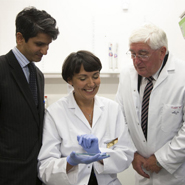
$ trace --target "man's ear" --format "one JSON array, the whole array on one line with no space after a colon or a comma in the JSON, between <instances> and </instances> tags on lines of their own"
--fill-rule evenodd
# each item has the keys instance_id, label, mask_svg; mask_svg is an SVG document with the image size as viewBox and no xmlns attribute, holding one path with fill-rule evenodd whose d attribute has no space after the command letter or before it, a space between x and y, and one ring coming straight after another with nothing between
<instances>
[{"instance_id":1,"label":"man's ear","mask_svg":"<svg viewBox=\"0 0 185 185\"><path fill-rule=\"evenodd\" d=\"M166 54L166 49L167 51L166 46L165 48L164 46L160 48L161 61L162 59L162 62Z\"/></svg>"},{"instance_id":2,"label":"man's ear","mask_svg":"<svg viewBox=\"0 0 185 185\"><path fill-rule=\"evenodd\" d=\"M16 35L16 39L17 45L22 45L23 42L25 42L25 40L22 34L23 33L17 32Z\"/></svg>"}]
</instances>

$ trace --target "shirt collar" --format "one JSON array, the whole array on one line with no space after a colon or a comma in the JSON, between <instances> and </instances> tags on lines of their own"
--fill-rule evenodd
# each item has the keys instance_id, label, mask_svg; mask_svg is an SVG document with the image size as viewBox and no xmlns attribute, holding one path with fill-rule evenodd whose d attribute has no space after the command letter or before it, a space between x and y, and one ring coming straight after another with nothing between
<instances>
[{"instance_id":1,"label":"shirt collar","mask_svg":"<svg viewBox=\"0 0 185 185\"><path fill-rule=\"evenodd\" d=\"M165 61L163 61L160 67L157 72L153 75L152 76L154 79L156 81L158 77L160 72L163 65L163 62ZM145 79L146 80L147 80L146 76Z\"/></svg>"},{"instance_id":2,"label":"shirt collar","mask_svg":"<svg viewBox=\"0 0 185 185\"><path fill-rule=\"evenodd\" d=\"M21 53L17 47L15 47L12 49L12 53L13 52L21 67L23 68L29 64L30 63L28 59Z\"/></svg>"}]
</instances>

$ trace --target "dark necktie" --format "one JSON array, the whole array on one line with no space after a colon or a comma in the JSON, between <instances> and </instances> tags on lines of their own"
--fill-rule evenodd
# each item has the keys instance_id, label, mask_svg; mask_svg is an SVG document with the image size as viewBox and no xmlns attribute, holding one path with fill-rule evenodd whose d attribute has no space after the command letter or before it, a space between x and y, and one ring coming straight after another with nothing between
<instances>
[{"instance_id":1,"label":"dark necktie","mask_svg":"<svg viewBox=\"0 0 185 185\"><path fill-rule=\"evenodd\" d=\"M29 86L31 91L36 105L38 105L37 89L36 76L36 71L35 66L31 61L28 65L28 66L30 73L29 82Z\"/></svg>"},{"instance_id":2,"label":"dark necktie","mask_svg":"<svg viewBox=\"0 0 185 185\"><path fill-rule=\"evenodd\" d=\"M142 105L141 121L141 126L145 137L147 140L147 129L148 117L148 113L149 101L151 92L153 88L153 85L152 80L154 80L153 77L149 77L148 79L147 77L148 82L146 86L145 87L143 98Z\"/></svg>"}]
</instances>

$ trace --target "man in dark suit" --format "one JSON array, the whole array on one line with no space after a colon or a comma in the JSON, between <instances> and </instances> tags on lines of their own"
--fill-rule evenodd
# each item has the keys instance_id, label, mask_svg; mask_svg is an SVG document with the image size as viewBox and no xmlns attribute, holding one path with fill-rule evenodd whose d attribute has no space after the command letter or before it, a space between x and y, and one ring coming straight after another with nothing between
<instances>
[{"instance_id":1,"label":"man in dark suit","mask_svg":"<svg viewBox=\"0 0 185 185\"><path fill-rule=\"evenodd\" d=\"M47 54L48 47L51 42L56 39L59 33L55 19L50 16L47 12L38 10L33 7L28 7L21 11L16 18L16 38L17 46L11 50L7 55L0 56L0 185L38 185L43 183L37 178L37 157L41 146L42 138L43 121L44 113L44 77L41 71L34 65L33 66L36 71L36 87L35 89L37 101L35 102L31 89L29 85L30 81L29 77L31 72L29 69L28 64L35 64L32 62L39 62L42 58L42 56Z\"/></svg>"}]
</instances>

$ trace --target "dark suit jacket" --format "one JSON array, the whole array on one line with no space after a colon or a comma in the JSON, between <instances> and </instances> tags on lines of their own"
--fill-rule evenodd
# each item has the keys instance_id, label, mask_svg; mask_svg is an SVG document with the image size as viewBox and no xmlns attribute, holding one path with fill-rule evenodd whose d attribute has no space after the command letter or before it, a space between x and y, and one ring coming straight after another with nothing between
<instances>
[{"instance_id":1,"label":"dark suit jacket","mask_svg":"<svg viewBox=\"0 0 185 185\"><path fill-rule=\"evenodd\" d=\"M28 84L24 74L21 68L12 51L9 52L9 53L0 57L0 185L37 185L41 184L37 177L37 157L41 146L42 138L42 134L44 111L44 79L43 75L37 67L37 79L39 104L38 109L35 104Z\"/></svg>"}]
</instances>

